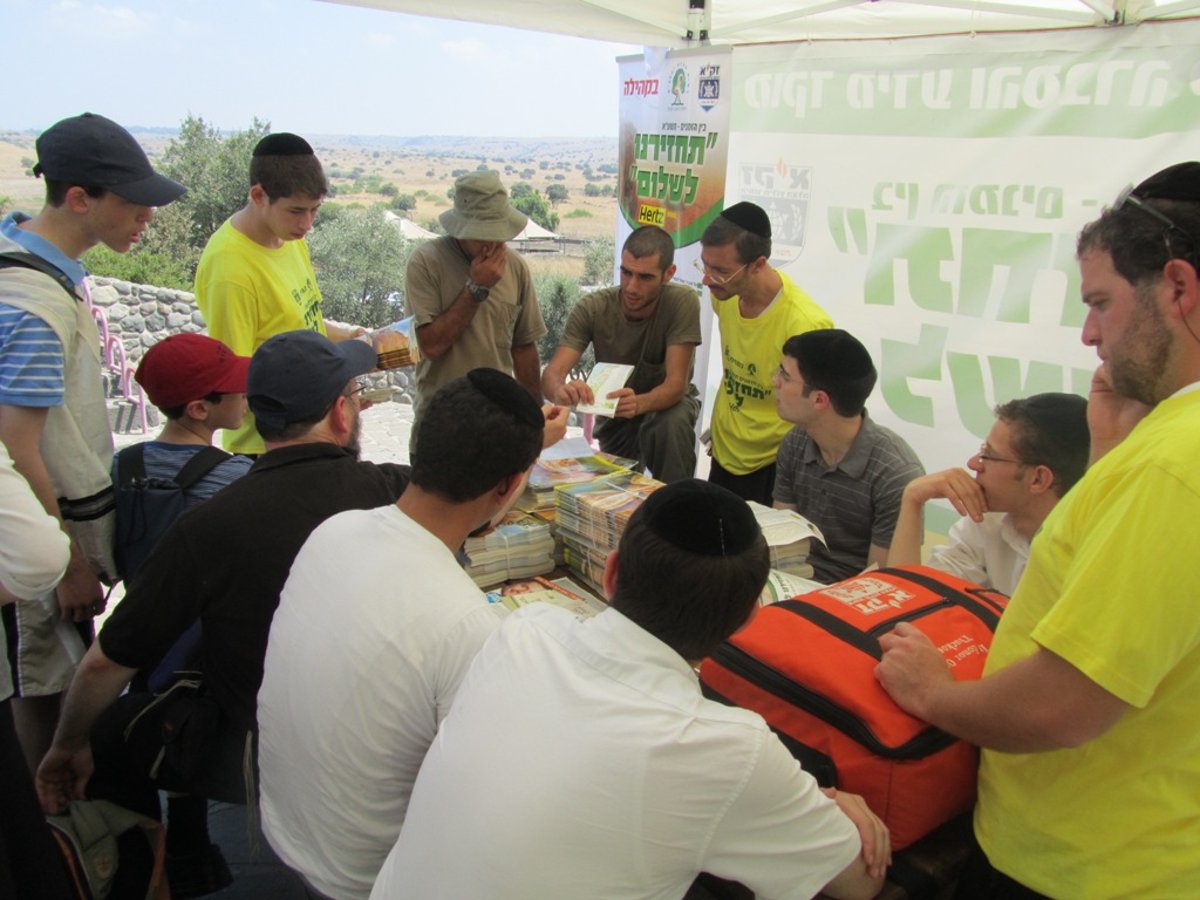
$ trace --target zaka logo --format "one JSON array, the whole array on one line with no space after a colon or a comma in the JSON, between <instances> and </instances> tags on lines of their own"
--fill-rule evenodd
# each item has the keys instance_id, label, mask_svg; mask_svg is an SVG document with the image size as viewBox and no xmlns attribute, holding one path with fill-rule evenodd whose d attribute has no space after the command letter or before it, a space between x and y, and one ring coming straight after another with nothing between
<instances>
[{"instance_id":1,"label":"zaka logo","mask_svg":"<svg viewBox=\"0 0 1200 900\"><path fill-rule=\"evenodd\" d=\"M772 228L772 265L781 266L798 259L803 249L811 194L812 167L790 164L780 159L773 163L742 163L739 170L739 199L752 202L762 207L769 217Z\"/></svg>"},{"instance_id":2,"label":"zaka logo","mask_svg":"<svg viewBox=\"0 0 1200 900\"><path fill-rule=\"evenodd\" d=\"M680 65L673 71L670 81L670 92L673 97L670 108L682 108L686 106L686 97L688 89L689 76L685 66Z\"/></svg>"},{"instance_id":3,"label":"zaka logo","mask_svg":"<svg viewBox=\"0 0 1200 900\"><path fill-rule=\"evenodd\" d=\"M711 64L702 65L699 73L697 94L700 106L706 113L714 108L720 99L720 66Z\"/></svg>"},{"instance_id":4,"label":"zaka logo","mask_svg":"<svg viewBox=\"0 0 1200 900\"><path fill-rule=\"evenodd\" d=\"M822 592L828 596L868 616L894 609L902 609L905 603L914 599L916 595L881 579L863 577L846 584L840 584L825 588Z\"/></svg>"}]
</instances>

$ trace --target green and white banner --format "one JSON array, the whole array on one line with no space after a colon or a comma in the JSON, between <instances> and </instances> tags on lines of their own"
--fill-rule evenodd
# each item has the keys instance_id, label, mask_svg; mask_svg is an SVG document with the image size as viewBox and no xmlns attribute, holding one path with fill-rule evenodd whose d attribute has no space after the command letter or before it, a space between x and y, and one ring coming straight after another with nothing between
<instances>
[{"instance_id":1,"label":"green and white banner","mask_svg":"<svg viewBox=\"0 0 1200 900\"><path fill-rule=\"evenodd\" d=\"M1045 390L1085 393L1097 359L1079 340L1083 315L1075 250L1076 233L1127 185L1177 161L1200 159L1200 23L1190 22L1059 32L739 47L733 51L732 116L725 204L751 199L769 211L775 235L774 261L870 349L881 375L870 414L907 438L930 471L964 463L990 428L996 403ZM929 526L943 531L953 516L945 508L929 518Z\"/></svg>"}]
</instances>

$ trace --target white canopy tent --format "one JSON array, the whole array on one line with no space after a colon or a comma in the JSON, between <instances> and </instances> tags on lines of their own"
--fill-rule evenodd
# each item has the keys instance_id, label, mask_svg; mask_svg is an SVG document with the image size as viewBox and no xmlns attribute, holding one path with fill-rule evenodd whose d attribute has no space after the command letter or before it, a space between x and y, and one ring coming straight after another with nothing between
<instances>
[{"instance_id":1,"label":"white canopy tent","mask_svg":"<svg viewBox=\"0 0 1200 900\"><path fill-rule=\"evenodd\" d=\"M955 33L1033 30L1127 24L1200 15L1200 0L915 0L452 0L325 0L412 14L500 25L622 43L671 48L824 39L872 39Z\"/></svg>"},{"instance_id":2,"label":"white canopy tent","mask_svg":"<svg viewBox=\"0 0 1200 900\"><path fill-rule=\"evenodd\" d=\"M418 225L410 219L396 214L388 210L384 210L384 219L394 226L400 233L402 237L408 240L425 240L437 237L437 234Z\"/></svg>"}]
</instances>

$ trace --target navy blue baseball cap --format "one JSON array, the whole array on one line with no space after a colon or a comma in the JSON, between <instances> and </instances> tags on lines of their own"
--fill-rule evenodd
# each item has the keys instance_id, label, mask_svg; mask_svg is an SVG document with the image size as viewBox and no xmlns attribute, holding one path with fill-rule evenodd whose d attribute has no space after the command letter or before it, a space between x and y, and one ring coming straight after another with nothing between
<instances>
[{"instance_id":1,"label":"navy blue baseball cap","mask_svg":"<svg viewBox=\"0 0 1200 900\"><path fill-rule=\"evenodd\" d=\"M273 336L261 345L251 358L246 390L248 404L257 421L277 430L294 423L319 420L329 409L351 380L377 367L377 355L371 344L353 339L336 343L315 331L297 330Z\"/></svg>"},{"instance_id":2,"label":"navy blue baseball cap","mask_svg":"<svg viewBox=\"0 0 1200 900\"><path fill-rule=\"evenodd\" d=\"M40 135L35 144L38 160L33 169L34 174L71 185L104 188L133 203L153 207L166 206L187 192L183 186L153 169L143 149L128 131L115 122L97 114L85 113L58 122Z\"/></svg>"}]
</instances>

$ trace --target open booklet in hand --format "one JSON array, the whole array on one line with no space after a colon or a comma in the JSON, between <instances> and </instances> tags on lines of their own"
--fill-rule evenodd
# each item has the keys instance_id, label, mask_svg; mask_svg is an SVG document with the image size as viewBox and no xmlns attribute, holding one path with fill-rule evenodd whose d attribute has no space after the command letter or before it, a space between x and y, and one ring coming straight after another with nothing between
<instances>
[{"instance_id":1,"label":"open booklet in hand","mask_svg":"<svg viewBox=\"0 0 1200 900\"><path fill-rule=\"evenodd\" d=\"M611 363L596 363L586 381L593 393L594 401L590 404L580 403L575 408L577 412L611 417L615 411L619 398L609 398L607 394L624 388L633 370L633 365Z\"/></svg>"}]
</instances>

